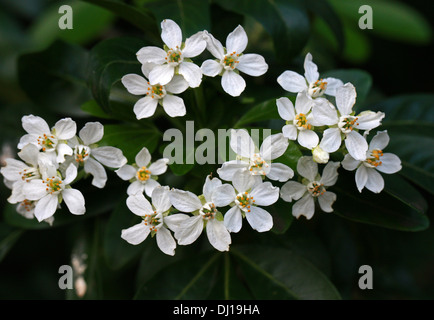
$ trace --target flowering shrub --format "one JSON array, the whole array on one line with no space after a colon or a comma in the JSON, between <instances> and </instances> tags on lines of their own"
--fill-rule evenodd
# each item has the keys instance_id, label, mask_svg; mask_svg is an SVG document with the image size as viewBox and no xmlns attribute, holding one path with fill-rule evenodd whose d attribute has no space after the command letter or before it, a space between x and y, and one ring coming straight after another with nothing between
<instances>
[{"instance_id":1,"label":"flowering shrub","mask_svg":"<svg viewBox=\"0 0 434 320\"><path fill-rule=\"evenodd\" d=\"M174 20L165 17L160 23L159 38L145 33L145 39L124 37L103 40L89 50L86 81L92 95L81 107L93 119L89 122L80 114L59 117L52 127L40 114L22 114L22 135L17 145L17 157L6 157L1 173L10 192L5 218L12 224L32 228L44 223L48 229L108 213L107 240L104 250L115 269L123 267L143 254L141 268L152 269L149 276L143 276L136 298L176 298L239 297L227 287L223 290L214 284L223 276L240 288L246 287L236 275L243 266L282 282L282 287L294 289L277 298L270 292L267 298L340 299L340 293L318 268L286 247L275 244L275 238L290 233L293 225L313 225L320 223L323 215L337 214L339 219L347 219L399 230L419 230L427 227L428 222L423 207L413 204L423 201L413 183L423 188L423 178L412 177L404 167L403 160L412 162L394 141L393 125L382 126L395 111L386 105L369 107L360 103L368 96L369 77L359 69L318 72L315 55L299 46L296 53L288 53L288 61L298 55L305 69L288 70L289 63L277 64L267 51L258 46L249 46L252 35L239 23L221 39L223 32L214 35L211 29L185 30ZM214 295L202 296L205 291L177 296L178 292L150 288L159 279L170 287L168 273L186 271L186 276L179 281L182 287L193 273L209 279L206 287L217 291ZM257 285L246 285L255 297L262 298ZM124 16L133 8L119 2L119 8ZM276 273L278 266L292 273L289 277ZM200 128L196 133L187 132L190 122ZM277 74L270 74L270 65L282 67ZM59 44L57 50L69 51L68 45ZM225 274L217 273L223 258ZM251 298L251 294L240 291L240 298ZM273 39L276 51L283 46ZM405 185L410 192L400 189L398 185ZM304 284L301 279L315 279Z\"/></svg>"}]
</instances>

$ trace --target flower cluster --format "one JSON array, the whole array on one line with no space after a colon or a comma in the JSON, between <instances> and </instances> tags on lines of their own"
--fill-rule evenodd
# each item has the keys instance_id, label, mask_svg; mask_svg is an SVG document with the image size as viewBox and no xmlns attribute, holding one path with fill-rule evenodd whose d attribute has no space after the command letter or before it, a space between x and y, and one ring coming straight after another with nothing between
<instances>
[{"instance_id":1,"label":"flower cluster","mask_svg":"<svg viewBox=\"0 0 434 320\"><path fill-rule=\"evenodd\" d=\"M78 190L70 186L77 180L78 172L82 168L85 173L93 176L92 185L102 189L105 185L107 180L107 174L104 167L118 168L124 165L127 160L119 149L107 146L98 147L98 142L103 138L104 130L103 125L98 122L89 122L80 130L77 137L77 125L70 117L59 120L51 129L44 119L38 116L29 115L22 117L22 125L27 134L21 137L18 146L20 160L9 158L5 160L6 165L1 168L1 173L12 192L8 199L8 203L17 204L17 212L28 218L36 217L38 221L45 221L52 223L54 214L64 201L71 214L80 215L86 213L84 195Z\"/></svg>"},{"instance_id":2,"label":"flower cluster","mask_svg":"<svg viewBox=\"0 0 434 320\"><path fill-rule=\"evenodd\" d=\"M247 35L243 27L239 26L227 36L225 47L207 31L200 31L183 41L182 29L172 20L166 18L161 24L161 37L164 44L164 48L149 46L141 48L137 53L137 59L142 65L141 69L144 76L129 73L121 78L122 83L131 94L144 96L136 102L133 109L137 119L148 118L154 115L157 106L161 105L168 116L173 117L178 117L186 115L186 109L183 99L175 94L181 94L189 88L199 87L202 81L203 75L211 77L222 75L221 85L224 91L232 96L238 96L244 91L246 84L239 71L251 76L261 76L269 69L263 57L257 54L243 54L248 42ZM204 61L200 67L191 60L199 55L206 49L217 59Z\"/></svg>"}]
</instances>

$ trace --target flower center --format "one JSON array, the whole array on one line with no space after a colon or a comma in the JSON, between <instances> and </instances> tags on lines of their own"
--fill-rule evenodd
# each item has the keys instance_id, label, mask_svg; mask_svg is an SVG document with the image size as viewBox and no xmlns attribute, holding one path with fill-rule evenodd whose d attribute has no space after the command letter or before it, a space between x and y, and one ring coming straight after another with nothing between
<instances>
[{"instance_id":1,"label":"flower center","mask_svg":"<svg viewBox=\"0 0 434 320\"><path fill-rule=\"evenodd\" d=\"M137 179L142 182L145 182L150 179L151 175L151 171L144 166L142 167L137 172Z\"/></svg>"},{"instance_id":2,"label":"flower center","mask_svg":"<svg viewBox=\"0 0 434 320\"><path fill-rule=\"evenodd\" d=\"M52 150L56 148L57 144L57 139L52 135L48 136L45 134L42 135L44 136L39 136L37 140L39 146L40 145L42 147L42 151Z\"/></svg>"},{"instance_id":3,"label":"flower center","mask_svg":"<svg viewBox=\"0 0 434 320\"><path fill-rule=\"evenodd\" d=\"M353 116L341 116L338 123L338 127L340 128L343 133L347 133L351 132L354 128L354 127L358 125L360 123L357 123L358 118Z\"/></svg>"},{"instance_id":4,"label":"flower center","mask_svg":"<svg viewBox=\"0 0 434 320\"><path fill-rule=\"evenodd\" d=\"M320 96L323 95L323 94L327 87L327 82L326 82L322 79L320 79L310 84L308 89L308 93L311 97L315 98Z\"/></svg>"},{"instance_id":5,"label":"flower center","mask_svg":"<svg viewBox=\"0 0 434 320\"><path fill-rule=\"evenodd\" d=\"M314 182L310 182L307 186L308 191L313 197L317 197L324 194L326 190L325 189L324 185L316 181L312 181Z\"/></svg>"},{"instance_id":6,"label":"flower center","mask_svg":"<svg viewBox=\"0 0 434 320\"><path fill-rule=\"evenodd\" d=\"M269 166L267 162L260 156L258 154L254 154L252 158L250 159L250 163L249 170L252 175L266 175L266 171L265 171Z\"/></svg>"},{"instance_id":7,"label":"flower center","mask_svg":"<svg viewBox=\"0 0 434 320\"><path fill-rule=\"evenodd\" d=\"M199 212L202 216L203 219L206 220L214 219L215 215L217 212L217 210L215 204L211 202L208 202L204 205L203 205Z\"/></svg>"},{"instance_id":8,"label":"flower center","mask_svg":"<svg viewBox=\"0 0 434 320\"><path fill-rule=\"evenodd\" d=\"M167 55L165 59L169 64L172 64L177 65L183 61L183 58L178 46L176 46L176 49L170 49L167 51Z\"/></svg>"},{"instance_id":9,"label":"flower center","mask_svg":"<svg viewBox=\"0 0 434 320\"><path fill-rule=\"evenodd\" d=\"M145 225L149 226L150 230L154 232L155 232L161 227L162 223L161 218L161 214L157 214L157 212L155 211L153 212L155 213L146 215L143 217Z\"/></svg>"},{"instance_id":10,"label":"flower center","mask_svg":"<svg viewBox=\"0 0 434 320\"><path fill-rule=\"evenodd\" d=\"M39 171L35 168L27 168L20 172L19 173L23 181L29 182L31 180L35 179L39 179L40 177Z\"/></svg>"},{"instance_id":11,"label":"flower center","mask_svg":"<svg viewBox=\"0 0 434 320\"><path fill-rule=\"evenodd\" d=\"M84 163L89 157L91 150L92 149L87 146L81 145L77 145L74 150L75 158L76 162L80 163Z\"/></svg>"},{"instance_id":12,"label":"flower center","mask_svg":"<svg viewBox=\"0 0 434 320\"><path fill-rule=\"evenodd\" d=\"M369 158L366 159L365 162L366 163L368 167L376 167L382 165L382 161L380 161L381 156L383 156L383 151L379 149L373 149L371 153Z\"/></svg>"},{"instance_id":13,"label":"flower center","mask_svg":"<svg viewBox=\"0 0 434 320\"><path fill-rule=\"evenodd\" d=\"M20 205L25 208L23 209L28 212L29 212L33 210L34 210L35 206L35 201L31 201L26 199L24 200L20 203Z\"/></svg>"},{"instance_id":14,"label":"flower center","mask_svg":"<svg viewBox=\"0 0 434 320\"><path fill-rule=\"evenodd\" d=\"M255 201L251 195L247 192L243 192L245 193L239 193L236 197L235 202L238 207L243 211L246 212L250 212L251 205L253 205Z\"/></svg>"},{"instance_id":15,"label":"flower center","mask_svg":"<svg viewBox=\"0 0 434 320\"><path fill-rule=\"evenodd\" d=\"M221 62L226 70L231 70L236 68L236 66L239 62L238 60L239 54L236 54L235 50L233 53L224 56L224 57Z\"/></svg>"},{"instance_id":16,"label":"flower center","mask_svg":"<svg viewBox=\"0 0 434 320\"><path fill-rule=\"evenodd\" d=\"M166 95L166 91L164 87L164 86L157 84L158 85L149 86L148 87L147 92L147 96L151 96L151 98L156 99L161 99ZM149 81L148 84L149 85Z\"/></svg>"},{"instance_id":17,"label":"flower center","mask_svg":"<svg viewBox=\"0 0 434 320\"><path fill-rule=\"evenodd\" d=\"M58 193L63 189L62 187L62 183L63 183L59 177L51 177L53 178L48 178L44 181L43 182L47 187L46 189L47 193L53 194L57 194Z\"/></svg>"},{"instance_id":18,"label":"flower center","mask_svg":"<svg viewBox=\"0 0 434 320\"><path fill-rule=\"evenodd\" d=\"M307 119L305 114L301 113L300 113L296 115L293 121L293 123L297 128L297 129L301 131L306 130L310 130L312 129L312 125L308 123Z\"/></svg>"}]
</instances>

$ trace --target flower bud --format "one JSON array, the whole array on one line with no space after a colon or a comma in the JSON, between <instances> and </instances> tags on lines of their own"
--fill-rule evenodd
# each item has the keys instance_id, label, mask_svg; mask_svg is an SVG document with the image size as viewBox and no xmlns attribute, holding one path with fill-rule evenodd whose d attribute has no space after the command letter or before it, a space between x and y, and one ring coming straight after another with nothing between
<instances>
[{"instance_id":1,"label":"flower bud","mask_svg":"<svg viewBox=\"0 0 434 320\"><path fill-rule=\"evenodd\" d=\"M318 145L318 146L313 149L312 150L313 161L317 162L318 163L327 163L329 159L329 153L325 151Z\"/></svg>"}]
</instances>

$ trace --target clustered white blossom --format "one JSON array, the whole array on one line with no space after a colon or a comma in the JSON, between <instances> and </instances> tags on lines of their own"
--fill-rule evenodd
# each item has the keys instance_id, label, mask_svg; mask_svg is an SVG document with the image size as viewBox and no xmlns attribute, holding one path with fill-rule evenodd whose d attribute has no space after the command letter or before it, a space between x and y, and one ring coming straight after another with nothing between
<instances>
[{"instance_id":1,"label":"clustered white blossom","mask_svg":"<svg viewBox=\"0 0 434 320\"><path fill-rule=\"evenodd\" d=\"M103 125L97 122L87 123L76 136L76 123L69 118L59 120L51 129L43 119L32 115L23 117L22 124L27 133L18 144L20 160L8 159L1 172L12 190L8 202L20 204L18 211L23 213L23 208L40 221L50 219L64 200L71 214L85 214L85 202L81 192L71 187L80 168L93 177L92 184L100 189L105 186L107 176L104 166L117 169L115 174L128 182L126 206L141 219L139 223L121 231L121 238L134 245L142 243L148 236L155 237L159 248L166 254L174 256L177 245L190 245L204 233L212 246L219 251L228 251L231 244L231 233L240 232L245 218L250 228L259 232L267 232L273 228L273 218L267 208L280 200L292 203L292 215L298 219L301 215L310 220L315 214L316 202L323 212L332 212L337 195L327 189L334 186L338 178L338 168L355 172L356 186L361 193L364 187L375 193L383 191L384 181L380 173L393 174L401 169L401 161L396 155L382 152L390 140L386 130L379 132L367 143L370 131L380 126L385 113L365 111L358 114L353 110L356 100L356 89L353 84L333 78L321 78L309 52L304 61L305 76L292 71L285 71L276 79L282 88L295 94L295 105L288 96L277 99L276 104L280 117L286 121L281 133L272 134L264 138L260 146L255 144L247 129L231 130L230 146L237 158L225 162L216 170L218 177L206 176L201 194L160 185L157 178L167 171L169 159L164 158L153 161L150 151L144 146L137 154L132 164L127 164L127 160L118 148L96 145L103 137ZM207 31L202 31L183 41L181 29L174 21L166 19L161 24L164 49L156 47L144 47L137 52L137 58L141 63L144 76L128 74L121 81L130 93L145 96L137 101L133 109L138 119L151 117L159 104L170 117L183 116L187 112L183 100L174 95L201 84L202 76L222 76L221 84L225 92L233 96L239 96L245 88L245 82L238 72L260 77L269 68L262 56L255 54L244 54L248 40L244 30L240 25L226 38L226 48ZM295 171L280 161L291 143L297 143L304 154L298 160ZM202 53L206 48L217 60L205 60L200 68L190 60ZM320 175L319 165L324 165ZM275 183L284 183L280 188Z\"/></svg>"}]
</instances>

